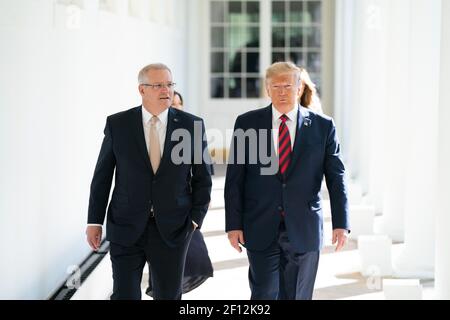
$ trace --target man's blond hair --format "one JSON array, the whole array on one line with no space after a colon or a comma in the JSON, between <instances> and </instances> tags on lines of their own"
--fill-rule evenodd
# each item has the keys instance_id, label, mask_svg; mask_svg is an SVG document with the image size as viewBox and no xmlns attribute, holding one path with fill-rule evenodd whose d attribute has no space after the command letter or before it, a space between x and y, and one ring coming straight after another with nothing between
<instances>
[{"instance_id":1,"label":"man's blond hair","mask_svg":"<svg viewBox=\"0 0 450 320\"><path fill-rule=\"evenodd\" d=\"M273 77L282 74L291 73L295 74L297 82L297 84L300 83L302 69L294 64L294 63L287 61L283 62L277 62L272 64L266 71L266 83Z\"/></svg>"}]
</instances>

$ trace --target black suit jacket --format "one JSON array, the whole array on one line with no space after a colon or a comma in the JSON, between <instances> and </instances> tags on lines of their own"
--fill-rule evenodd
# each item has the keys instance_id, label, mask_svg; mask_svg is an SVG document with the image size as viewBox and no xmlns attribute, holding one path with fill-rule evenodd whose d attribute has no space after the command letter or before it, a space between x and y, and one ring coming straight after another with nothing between
<instances>
[{"instance_id":1,"label":"black suit jacket","mask_svg":"<svg viewBox=\"0 0 450 320\"><path fill-rule=\"evenodd\" d=\"M88 223L103 224L113 176L115 172L115 185L107 212L106 239L112 242L127 246L133 245L144 231L150 215L150 210L153 205L156 222L161 235L168 245L174 247L180 245L187 237L192 229L192 219L201 227L210 201L211 183L210 165L206 141L203 137L205 131L202 119L185 112L169 108L166 137L161 162L156 174L153 173L146 146L142 121L142 110L141 106L109 116L106 122L103 141L91 185L88 214ZM185 129L184 133L189 132L191 139L182 140L192 148L181 151L177 148L177 154L181 154L188 163L175 164L171 158L172 151L179 141L171 141L172 133L178 129ZM197 165L194 161L195 152L197 152L196 161ZM194 126L199 130L194 134ZM201 153L206 156L197 157Z\"/></svg>"}]
</instances>

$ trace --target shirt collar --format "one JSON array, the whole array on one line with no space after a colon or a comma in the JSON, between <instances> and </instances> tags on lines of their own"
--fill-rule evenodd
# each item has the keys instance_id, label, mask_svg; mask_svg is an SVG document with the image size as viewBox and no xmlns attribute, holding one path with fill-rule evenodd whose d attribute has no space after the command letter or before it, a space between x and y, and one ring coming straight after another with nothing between
<instances>
[{"instance_id":1,"label":"shirt collar","mask_svg":"<svg viewBox=\"0 0 450 320\"><path fill-rule=\"evenodd\" d=\"M152 114L148 112L146 108L142 105L142 116L144 125L148 124L150 120L153 116ZM161 113L157 116L162 125L166 126L167 125L168 117L168 112L169 108L167 108Z\"/></svg>"},{"instance_id":2,"label":"shirt collar","mask_svg":"<svg viewBox=\"0 0 450 320\"><path fill-rule=\"evenodd\" d=\"M298 105L295 107L289 112L285 115L289 118L288 119L295 122L297 120L297 116L299 111L299 107ZM281 113L272 105L272 109L273 121L274 122L278 121L283 114Z\"/></svg>"}]
</instances>

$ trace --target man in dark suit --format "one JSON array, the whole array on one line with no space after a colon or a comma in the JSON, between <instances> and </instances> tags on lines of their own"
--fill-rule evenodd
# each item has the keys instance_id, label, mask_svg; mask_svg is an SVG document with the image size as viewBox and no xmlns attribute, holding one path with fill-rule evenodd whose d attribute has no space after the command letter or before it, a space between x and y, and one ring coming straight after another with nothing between
<instances>
[{"instance_id":1,"label":"man in dark suit","mask_svg":"<svg viewBox=\"0 0 450 320\"><path fill-rule=\"evenodd\" d=\"M94 250L98 250L101 240L103 224L113 176L115 172L115 184L111 200L108 207L106 239L111 242L110 252L114 280L112 299L140 299L142 273L146 262L150 262L154 295L154 299L181 299L182 291L182 279L187 249L194 230L202 225L210 200L211 185L210 164L202 119L185 112L170 108L172 102L174 85L171 72L168 67L162 64L152 64L143 68L139 74L139 91L142 97L142 106L112 115L107 118L103 141L92 181L88 214L87 241ZM178 144L179 137L183 138Z\"/></svg>"},{"instance_id":2,"label":"man in dark suit","mask_svg":"<svg viewBox=\"0 0 450 320\"><path fill-rule=\"evenodd\" d=\"M253 299L311 299L316 275L323 236L323 220L320 193L322 180L325 175L331 203L333 231L333 244L337 243L336 251L344 246L349 228L348 215L348 204L344 179L344 166L339 157L340 149L334 124L331 118L313 113L297 104L302 92L301 69L289 62L278 62L269 67L266 74L266 89L273 103L268 107L243 114L237 117L226 178L225 191L226 228L231 245L241 253L241 245L246 246L249 263L249 281Z\"/></svg>"}]
</instances>

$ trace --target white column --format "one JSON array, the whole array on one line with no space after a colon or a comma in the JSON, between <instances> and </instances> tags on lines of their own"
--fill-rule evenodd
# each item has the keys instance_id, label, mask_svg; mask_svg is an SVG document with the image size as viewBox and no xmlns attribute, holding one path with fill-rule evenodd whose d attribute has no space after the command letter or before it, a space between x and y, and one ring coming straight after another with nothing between
<instances>
[{"instance_id":1,"label":"white column","mask_svg":"<svg viewBox=\"0 0 450 320\"><path fill-rule=\"evenodd\" d=\"M353 85L352 115L355 115L354 122L354 129L352 136L356 143L352 144L354 148L352 158L355 158L356 167L351 168L356 170L357 177L357 181L360 185L364 194L367 194L369 187L369 172L370 150L370 130L369 111L366 97L368 96L369 90L367 80L369 73L367 72L369 67L368 58L371 54L369 49L370 45L367 29L366 21L367 17L366 12L369 0L359 0L355 2L355 28L354 56Z\"/></svg>"},{"instance_id":2,"label":"white column","mask_svg":"<svg viewBox=\"0 0 450 320\"><path fill-rule=\"evenodd\" d=\"M383 173L383 145L384 125L383 116L385 107L386 95L385 73L386 69L386 36L387 31L386 20L386 15L388 11L388 0L359 0L357 1L346 1L338 4L337 9L341 16L345 16L342 12L343 5L353 6L352 25L352 40L349 44L351 49L351 68L344 73L351 73L350 107L346 111L352 116L349 122L350 134L345 136L348 149L348 157L349 170L360 185L363 193L368 195L365 202L374 206L376 211L380 212L382 207ZM346 92L342 92L341 97L345 98ZM343 24L342 19L337 18L339 23ZM344 30L345 25L340 27Z\"/></svg>"},{"instance_id":3,"label":"white column","mask_svg":"<svg viewBox=\"0 0 450 320\"><path fill-rule=\"evenodd\" d=\"M350 114L351 120L348 124L348 140L346 140L347 145L346 145L348 157L347 161L348 167L348 171L352 179L361 180L362 169L361 168L362 165L361 154L362 139L360 134L362 126L363 112L361 104L359 100L360 85L360 74L359 69L362 64L361 59L362 55L360 50L361 46L362 32L362 23L360 20L361 12L359 4L359 1L347 0L343 0L343 6L352 8L353 15L349 18L352 18L352 27L349 31L347 27L344 31L350 32L351 41L347 45L352 54L351 69L344 71L348 71L350 75L348 79L346 79L351 87L348 98L345 102L349 104L345 106L347 114Z\"/></svg>"},{"instance_id":4,"label":"white column","mask_svg":"<svg viewBox=\"0 0 450 320\"><path fill-rule=\"evenodd\" d=\"M335 56L334 89L335 93L334 98L334 115L340 140L342 147L342 155L346 163L349 163L349 151L351 139L351 135L352 115L350 111L351 104L352 84L352 72L353 68L352 53L352 43L353 39L352 35L353 25L353 10L354 6L351 0L336 0L335 36Z\"/></svg>"},{"instance_id":5,"label":"white column","mask_svg":"<svg viewBox=\"0 0 450 320\"><path fill-rule=\"evenodd\" d=\"M386 97L386 85L385 81L386 65L386 36L387 31L386 18L388 11L388 0L360 0L352 2L354 11L353 20L353 33L351 69L344 72L352 74L351 100L351 107L349 111L351 115L349 143L349 168L354 177L361 186L363 193L367 194L366 203L374 206L376 211L380 212L382 208L383 173L383 147L384 123L383 119Z\"/></svg>"},{"instance_id":6,"label":"white column","mask_svg":"<svg viewBox=\"0 0 450 320\"><path fill-rule=\"evenodd\" d=\"M367 147L369 152L365 154L365 160L367 164L368 192L366 202L374 206L376 214L382 211L384 179L383 175L384 169L384 160L386 156L384 146L385 125L384 116L388 111L384 102L387 100L386 91L386 76L387 70L386 53L388 49L387 42L387 18L389 11L389 0L367 0L364 11L365 17L365 48L367 53L364 60L365 68L363 76L365 86L363 102L366 109L367 127L361 128L367 139L363 142L368 145Z\"/></svg>"},{"instance_id":7,"label":"white column","mask_svg":"<svg viewBox=\"0 0 450 320\"><path fill-rule=\"evenodd\" d=\"M383 216L376 221L375 228L376 233L389 235L395 241L404 241L404 214L405 162L409 159L405 141L408 141L407 122L403 120L410 112L410 97L408 80L411 76L411 68L409 56L410 32L410 12L411 0L397 0L389 2L387 25L389 31L386 35L388 44L386 49L387 55L386 65L387 71L385 80L386 86L386 96L385 103L387 107L383 118L385 134L384 139L384 174L380 175L385 179L382 209Z\"/></svg>"},{"instance_id":8,"label":"white column","mask_svg":"<svg viewBox=\"0 0 450 320\"><path fill-rule=\"evenodd\" d=\"M450 202L448 201L449 189L448 185L450 180L450 144L450 91L448 90L450 81L450 1L442 1L442 13L441 62L440 93L439 124L439 169L438 196L437 200L438 208L437 213L436 236L435 283L435 298L440 299L450 299L450 234L449 230L450 226Z\"/></svg>"},{"instance_id":9,"label":"white column","mask_svg":"<svg viewBox=\"0 0 450 320\"><path fill-rule=\"evenodd\" d=\"M439 68L441 23L441 0L412 0L411 4L410 47L410 77L405 76L404 81L409 81L410 89L410 104L408 113L404 115L403 121L407 121L407 147L405 167L407 171L405 188L405 243L399 256L394 257L394 272L396 276L403 277L430 278L434 277L434 220L436 208L435 204L437 179L438 126L439 80L440 72ZM406 126L400 126L401 130Z\"/></svg>"}]
</instances>

